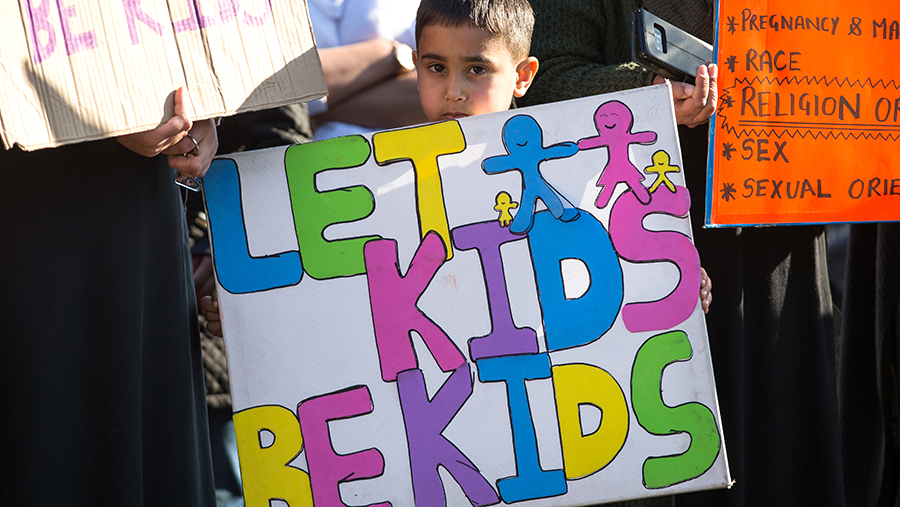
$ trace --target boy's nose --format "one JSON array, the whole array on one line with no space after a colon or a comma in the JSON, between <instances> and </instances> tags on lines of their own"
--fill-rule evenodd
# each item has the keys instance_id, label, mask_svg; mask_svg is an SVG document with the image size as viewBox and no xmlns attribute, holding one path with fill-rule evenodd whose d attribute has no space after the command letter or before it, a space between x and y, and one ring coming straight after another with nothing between
<instances>
[{"instance_id":1,"label":"boy's nose","mask_svg":"<svg viewBox=\"0 0 900 507\"><path fill-rule=\"evenodd\" d=\"M445 91L446 99L450 101L464 101L467 95L465 86L461 79L457 78L452 78L449 83Z\"/></svg>"}]
</instances>

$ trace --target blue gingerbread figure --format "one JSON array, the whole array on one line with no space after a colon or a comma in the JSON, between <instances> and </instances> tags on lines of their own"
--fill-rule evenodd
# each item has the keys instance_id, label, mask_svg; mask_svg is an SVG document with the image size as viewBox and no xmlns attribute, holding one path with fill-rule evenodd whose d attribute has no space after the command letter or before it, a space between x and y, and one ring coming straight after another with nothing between
<instances>
[{"instance_id":1,"label":"blue gingerbread figure","mask_svg":"<svg viewBox=\"0 0 900 507\"><path fill-rule=\"evenodd\" d=\"M642 204L648 204L651 196L641 182L645 177L634 165L629 158L628 149L630 144L653 144L656 140L656 132L648 131L632 133L633 116L628 106L619 101L613 100L601 105L596 112L594 120L599 135L583 139L578 142L578 147L583 150L607 146L609 156L607 164L596 185L602 188L595 202L596 208L602 208L607 205L617 184L624 181Z\"/></svg>"},{"instance_id":2,"label":"blue gingerbread figure","mask_svg":"<svg viewBox=\"0 0 900 507\"><path fill-rule=\"evenodd\" d=\"M544 179L539 168L540 163L547 160L570 157L579 151L577 145L568 141L544 148L541 128L531 116L519 115L509 119L503 127L503 142L508 154L491 157L484 160L482 166L486 173L493 174L516 170L522 174L522 186L521 207L509 227L511 233L521 235L527 234L533 224L533 217L537 199L541 199L556 219L567 222L578 218L580 212Z\"/></svg>"}]
</instances>

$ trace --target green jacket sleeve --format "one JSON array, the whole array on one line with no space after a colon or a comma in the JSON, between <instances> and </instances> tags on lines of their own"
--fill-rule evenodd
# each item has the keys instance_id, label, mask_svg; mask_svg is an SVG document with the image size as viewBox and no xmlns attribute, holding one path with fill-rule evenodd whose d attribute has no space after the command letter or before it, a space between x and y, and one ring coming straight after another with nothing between
<instances>
[{"instance_id":1,"label":"green jacket sleeve","mask_svg":"<svg viewBox=\"0 0 900 507\"><path fill-rule=\"evenodd\" d=\"M536 19L531 51L539 61L538 74L526 95L518 100L519 105L531 105L575 98L650 85L654 75L631 61L631 14L639 5L631 0L565 0L531 0Z\"/></svg>"}]
</instances>

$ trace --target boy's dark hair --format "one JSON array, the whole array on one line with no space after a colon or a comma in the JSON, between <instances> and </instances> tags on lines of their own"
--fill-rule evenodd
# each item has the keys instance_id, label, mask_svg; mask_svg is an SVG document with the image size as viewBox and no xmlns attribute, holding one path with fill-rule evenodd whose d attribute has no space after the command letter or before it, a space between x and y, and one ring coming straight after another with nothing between
<instances>
[{"instance_id":1,"label":"boy's dark hair","mask_svg":"<svg viewBox=\"0 0 900 507\"><path fill-rule=\"evenodd\" d=\"M454 27L466 24L486 31L501 38L506 47L515 58L525 57L529 55L534 22L534 15L528 0L422 0L417 11L415 37L417 44L424 28L435 25Z\"/></svg>"}]
</instances>

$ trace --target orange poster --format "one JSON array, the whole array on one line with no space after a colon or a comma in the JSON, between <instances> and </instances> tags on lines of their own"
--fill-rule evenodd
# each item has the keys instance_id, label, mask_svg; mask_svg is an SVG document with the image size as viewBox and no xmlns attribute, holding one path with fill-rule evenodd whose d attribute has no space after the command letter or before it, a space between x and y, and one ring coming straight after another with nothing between
<instances>
[{"instance_id":1,"label":"orange poster","mask_svg":"<svg viewBox=\"0 0 900 507\"><path fill-rule=\"evenodd\" d=\"M900 220L900 3L895 0L814 0L769 0L765 2L719 0L715 58L719 68L719 104L711 124L706 216L708 226L885 221Z\"/></svg>"}]
</instances>

